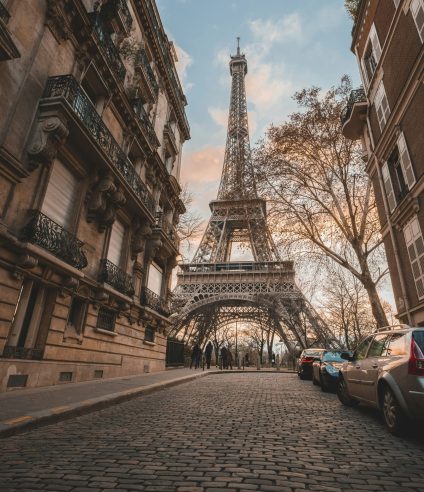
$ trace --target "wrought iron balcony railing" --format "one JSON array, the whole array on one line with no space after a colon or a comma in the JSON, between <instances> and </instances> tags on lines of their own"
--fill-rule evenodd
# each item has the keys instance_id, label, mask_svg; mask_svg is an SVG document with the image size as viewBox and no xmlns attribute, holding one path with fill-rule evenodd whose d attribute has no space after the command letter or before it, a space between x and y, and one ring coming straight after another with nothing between
<instances>
[{"instance_id":1,"label":"wrought iron balcony railing","mask_svg":"<svg viewBox=\"0 0 424 492\"><path fill-rule=\"evenodd\" d=\"M1 0L0 1L0 18L6 25L10 18L10 15L6 8L3 4Z\"/></svg>"},{"instance_id":2,"label":"wrought iron balcony railing","mask_svg":"<svg viewBox=\"0 0 424 492\"><path fill-rule=\"evenodd\" d=\"M43 356L43 349L20 347L5 345L2 356L4 358L20 359L24 359L41 360Z\"/></svg>"},{"instance_id":3,"label":"wrought iron balcony railing","mask_svg":"<svg viewBox=\"0 0 424 492\"><path fill-rule=\"evenodd\" d=\"M104 282L110 285L118 291L126 295L131 296L134 294L134 287L132 281L132 277L118 267L107 259L100 260L100 269L98 279L100 282Z\"/></svg>"},{"instance_id":4,"label":"wrought iron balcony railing","mask_svg":"<svg viewBox=\"0 0 424 492\"><path fill-rule=\"evenodd\" d=\"M86 256L82 249L84 243L78 239L75 235L69 232L60 225L55 222L38 210L30 210L30 220L23 230L21 236L23 240L39 246L48 251L58 258L78 269L84 269L88 264Z\"/></svg>"},{"instance_id":5,"label":"wrought iron balcony railing","mask_svg":"<svg viewBox=\"0 0 424 492\"><path fill-rule=\"evenodd\" d=\"M131 14L128 8L127 1L128 0L117 0L117 5L118 15L120 15L123 23L127 32L130 31L133 21Z\"/></svg>"},{"instance_id":6,"label":"wrought iron balcony railing","mask_svg":"<svg viewBox=\"0 0 424 492\"><path fill-rule=\"evenodd\" d=\"M366 102L366 97L365 92L363 88L358 88L360 89L353 90L350 95L347 105L343 111L340 117L343 126L349 119L352 113L352 110L355 103Z\"/></svg>"},{"instance_id":7,"label":"wrought iron balcony railing","mask_svg":"<svg viewBox=\"0 0 424 492\"><path fill-rule=\"evenodd\" d=\"M158 212L156 215L156 220L154 226L155 229L159 229L168 239L177 244L179 240L178 235L176 229L170 221L166 221L162 212Z\"/></svg>"},{"instance_id":8,"label":"wrought iron balcony railing","mask_svg":"<svg viewBox=\"0 0 424 492\"><path fill-rule=\"evenodd\" d=\"M153 71L150 64L146 51L142 47L138 52L136 59L136 66L140 66L144 73L147 79L156 98L157 98L159 90L159 86Z\"/></svg>"},{"instance_id":9,"label":"wrought iron balcony railing","mask_svg":"<svg viewBox=\"0 0 424 492\"><path fill-rule=\"evenodd\" d=\"M93 12L88 14L89 15L100 43L104 50L108 61L113 70L121 81L124 81L126 73L126 69L120 57L119 51L113 42L109 34L106 30L102 22L98 12Z\"/></svg>"},{"instance_id":10,"label":"wrought iron balcony railing","mask_svg":"<svg viewBox=\"0 0 424 492\"><path fill-rule=\"evenodd\" d=\"M107 156L113 167L122 177L138 198L153 215L155 208L155 203L153 198L146 186L136 172L132 164L128 159L110 132L88 97L71 74L64 76L49 77L43 96L43 98L54 98L59 97L64 98L72 110L77 116L91 135Z\"/></svg>"},{"instance_id":11,"label":"wrought iron balcony railing","mask_svg":"<svg viewBox=\"0 0 424 492\"><path fill-rule=\"evenodd\" d=\"M170 310L169 302L146 287L142 291L141 299L141 303L146 306L147 306L160 314L167 315L169 314Z\"/></svg>"},{"instance_id":12,"label":"wrought iron balcony railing","mask_svg":"<svg viewBox=\"0 0 424 492\"><path fill-rule=\"evenodd\" d=\"M159 147L160 143L158 139L155 131L144 108L142 101L139 97L133 100L133 109L140 122L144 129L147 135L150 145L155 148L155 149Z\"/></svg>"}]
</instances>

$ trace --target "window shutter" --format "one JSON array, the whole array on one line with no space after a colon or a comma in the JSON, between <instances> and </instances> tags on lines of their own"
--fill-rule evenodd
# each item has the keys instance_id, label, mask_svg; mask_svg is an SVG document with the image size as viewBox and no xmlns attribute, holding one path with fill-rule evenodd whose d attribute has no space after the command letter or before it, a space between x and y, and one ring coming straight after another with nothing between
<instances>
[{"instance_id":1,"label":"window shutter","mask_svg":"<svg viewBox=\"0 0 424 492\"><path fill-rule=\"evenodd\" d=\"M74 211L74 207L77 184L77 180L73 174L59 160L55 160L47 188L46 193L42 207L42 212L55 222L67 229L71 223L72 216Z\"/></svg>"},{"instance_id":2,"label":"window shutter","mask_svg":"<svg viewBox=\"0 0 424 492\"><path fill-rule=\"evenodd\" d=\"M107 259L114 264L119 267L121 262L122 250L125 232L125 228L122 222L116 219L113 224L110 237L109 244Z\"/></svg>"},{"instance_id":3,"label":"window shutter","mask_svg":"<svg viewBox=\"0 0 424 492\"><path fill-rule=\"evenodd\" d=\"M361 65L361 69L363 77L364 82L366 87L370 86L369 85L369 82L365 65L364 60L365 59L361 59L360 63Z\"/></svg>"},{"instance_id":4,"label":"window shutter","mask_svg":"<svg viewBox=\"0 0 424 492\"><path fill-rule=\"evenodd\" d=\"M395 7L397 8L400 2L400 0L394 0Z\"/></svg>"},{"instance_id":5,"label":"window shutter","mask_svg":"<svg viewBox=\"0 0 424 492\"><path fill-rule=\"evenodd\" d=\"M405 181L409 189L411 189L415 183L415 178L413 169L405 138L403 132L399 136L397 143L398 145L400 160Z\"/></svg>"},{"instance_id":6,"label":"window shutter","mask_svg":"<svg viewBox=\"0 0 424 492\"><path fill-rule=\"evenodd\" d=\"M374 24L372 24L370 31L370 38L374 55L374 57L377 64L381 56L381 48L379 40L376 29Z\"/></svg>"},{"instance_id":7,"label":"window shutter","mask_svg":"<svg viewBox=\"0 0 424 492\"><path fill-rule=\"evenodd\" d=\"M392 212L396 206L396 203L393 189L389 171L387 162L385 162L382 167L382 173L384 185L385 190L388 203L390 212Z\"/></svg>"},{"instance_id":8,"label":"window shutter","mask_svg":"<svg viewBox=\"0 0 424 492\"><path fill-rule=\"evenodd\" d=\"M376 108L377 116L379 123L380 129L382 132L390 113L390 109L384 88L383 82L381 81L375 96L374 100Z\"/></svg>"},{"instance_id":9,"label":"window shutter","mask_svg":"<svg viewBox=\"0 0 424 492\"><path fill-rule=\"evenodd\" d=\"M416 215L404 228L404 235L409 257L414 279L416 286L418 296L420 299L424 297L424 243L420 226Z\"/></svg>"},{"instance_id":10,"label":"window shutter","mask_svg":"<svg viewBox=\"0 0 424 492\"><path fill-rule=\"evenodd\" d=\"M161 296L162 285L163 275L163 270L156 263L152 262L149 266L148 278L147 287L153 292L159 296Z\"/></svg>"},{"instance_id":11,"label":"window shutter","mask_svg":"<svg viewBox=\"0 0 424 492\"><path fill-rule=\"evenodd\" d=\"M424 0L412 0L410 8L419 34L421 41L424 42Z\"/></svg>"}]
</instances>

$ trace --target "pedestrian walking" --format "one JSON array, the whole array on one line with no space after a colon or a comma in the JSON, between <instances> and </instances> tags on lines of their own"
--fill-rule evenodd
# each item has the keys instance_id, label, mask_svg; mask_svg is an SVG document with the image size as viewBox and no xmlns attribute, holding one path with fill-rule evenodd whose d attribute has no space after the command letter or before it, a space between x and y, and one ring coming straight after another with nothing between
<instances>
[{"instance_id":1,"label":"pedestrian walking","mask_svg":"<svg viewBox=\"0 0 424 492\"><path fill-rule=\"evenodd\" d=\"M191 356L190 370L194 364L195 369L199 368L200 364L200 361L202 352L198 343L197 343L193 346Z\"/></svg>"},{"instance_id":2,"label":"pedestrian walking","mask_svg":"<svg viewBox=\"0 0 424 492\"><path fill-rule=\"evenodd\" d=\"M226 347L224 345L221 349L221 361L222 369L227 369L228 367L228 351Z\"/></svg>"},{"instance_id":3,"label":"pedestrian walking","mask_svg":"<svg viewBox=\"0 0 424 492\"><path fill-rule=\"evenodd\" d=\"M205 349L205 356L207 367L207 369L210 369L212 354L213 349L213 345L211 341L209 341Z\"/></svg>"},{"instance_id":4,"label":"pedestrian walking","mask_svg":"<svg viewBox=\"0 0 424 492\"><path fill-rule=\"evenodd\" d=\"M231 349L227 349L227 368L229 367L232 371L233 367L233 356L231 351L229 350Z\"/></svg>"}]
</instances>

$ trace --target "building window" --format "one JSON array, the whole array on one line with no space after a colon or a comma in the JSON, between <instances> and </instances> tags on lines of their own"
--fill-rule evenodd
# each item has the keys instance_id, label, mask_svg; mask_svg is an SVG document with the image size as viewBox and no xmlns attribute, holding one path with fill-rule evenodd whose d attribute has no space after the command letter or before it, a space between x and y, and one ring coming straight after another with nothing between
<instances>
[{"instance_id":1,"label":"building window","mask_svg":"<svg viewBox=\"0 0 424 492\"><path fill-rule=\"evenodd\" d=\"M49 218L66 229L71 228L75 212L75 199L77 192L78 181L71 171L57 159L54 163L45 195L41 211Z\"/></svg>"},{"instance_id":2,"label":"building window","mask_svg":"<svg viewBox=\"0 0 424 492\"><path fill-rule=\"evenodd\" d=\"M412 0L410 7L413 16L419 35L422 42L424 42L424 0Z\"/></svg>"},{"instance_id":3,"label":"building window","mask_svg":"<svg viewBox=\"0 0 424 492\"><path fill-rule=\"evenodd\" d=\"M148 277L147 288L157 295L161 296L162 287L163 271L161 267L154 262L149 265Z\"/></svg>"},{"instance_id":4,"label":"building window","mask_svg":"<svg viewBox=\"0 0 424 492\"><path fill-rule=\"evenodd\" d=\"M145 341L153 343L155 342L155 329L151 327L147 326L145 329L144 340Z\"/></svg>"},{"instance_id":5,"label":"building window","mask_svg":"<svg viewBox=\"0 0 424 492\"><path fill-rule=\"evenodd\" d=\"M381 81L377 91L374 100L380 129L382 132L388 119L390 114L390 110L388 102L383 83L383 81Z\"/></svg>"},{"instance_id":6,"label":"building window","mask_svg":"<svg viewBox=\"0 0 424 492\"><path fill-rule=\"evenodd\" d=\"M414 185L416 181L404 134L402 132L398 138L397 143L389 159L389 166L394 170L396 175L399 194L399 199L402 199Z\"/></svg>"},{"instance_id":7,"label":"building window","mask_svg":"<svg viewBox=\"0 0 424 492\"><path fill-rule=\"evenodd\" d=\"M393 0L396 8L399 6L400 0Z\"/></svg>"},{"instance_id":8,"label":"building window","mask_svg":"<svg viewBox=\"0 0 424 492\"><path fill-rule=\"evenodd\" d=\"M68 326L73 328L77 334L81 334L83 329L85 319L86 309L87 303L82 299L75 296L72 300L71 305L69 311L67 323Z\"/></svg>"},{"instance_id":9,"label":"building window","mask_svg":"<svg viewBox=\"0 0 424 492\"><path fill-rule=\"evenodd\" d=\"M119 267L121 266L123 246L125 233L125 227L123 223L116 219L112 227L110 237L107 258L110 262Z\"/></svg>"},{"instance_id":10,"label":"building window","mask_svg":"<svg viewBox=\"0 0 424 492\"><path fill-rule=\"evenodd\" d=\"M420 299L424 298L424 243L419 222L416 215L405 227L403 231L410 261L417 292L419 300Z\"/></svg>"},{"instance_id":11,"label":"building window","mask_svg":"<svg viewBox=\"0 0 424 492\"><path fill-rule=\"evenodd\" d=\"M115 311L113 311L104 307L100 307L98 315L96 327L99 329L106 330L112 332L115 330L116 315Z\"/></svg>"},{"instance_id":12,"label":"building window","mask_svg":"<svg viewBox=\"0 0 424 492\"><path fill-rule=\"evenodd\" d=\"M390 175L388 164L389 163L385 162L382 167L382 174L385 191L390 212L394 210L396 206L396 202Z\"/></svg>"},{"instance_id":13,"label":"building window","mask_svg":"<svg viewBox=\"0 0 424 492\"><path fill-rule=\"evenodd\" d=\"M364 74L365 81L369 84L374 74L380 58L381 56L381 48L378 36L374 24L372 24L369 35L364 54L362 62L362 70Z\"/></svg>"}]
</instances>

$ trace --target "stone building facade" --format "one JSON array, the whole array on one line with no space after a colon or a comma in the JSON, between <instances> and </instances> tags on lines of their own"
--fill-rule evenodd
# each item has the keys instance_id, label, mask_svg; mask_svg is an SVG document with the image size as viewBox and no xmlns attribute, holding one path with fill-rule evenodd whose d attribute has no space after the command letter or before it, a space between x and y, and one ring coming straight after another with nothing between
<instances>
[{"instance_id":1,"label":"stone building facade","mask_svg":"<svg viewBox=\"0 0 424 492\"><path fill-rule=\"evenodd\" d=\"M423 119L424 107L424 0L361 0L353 32L352 49L357 59L364 87L353 92L342 118L344 136L353 139L362 139L367 171L373 182L381 226L399 318L401 322L413 325L424 325L424 129Z\"/></svg>"},{"instance_id":2,"label":"stone building facade","mask_svg":"<svg viewBox=\"0 0 424 492\"><path fill-rule=\"evenodd\" d=\"M179 182L182 144L189 138L189 127L185 113L186 100L175 69L176 53L163 28L154 0L0 0L0 386L2 390L14 387L32 387L120 376L165 369L166 329L169 324L169 286L179 247L176 226L184 210Z\"/></svg>"}]
</instances>

